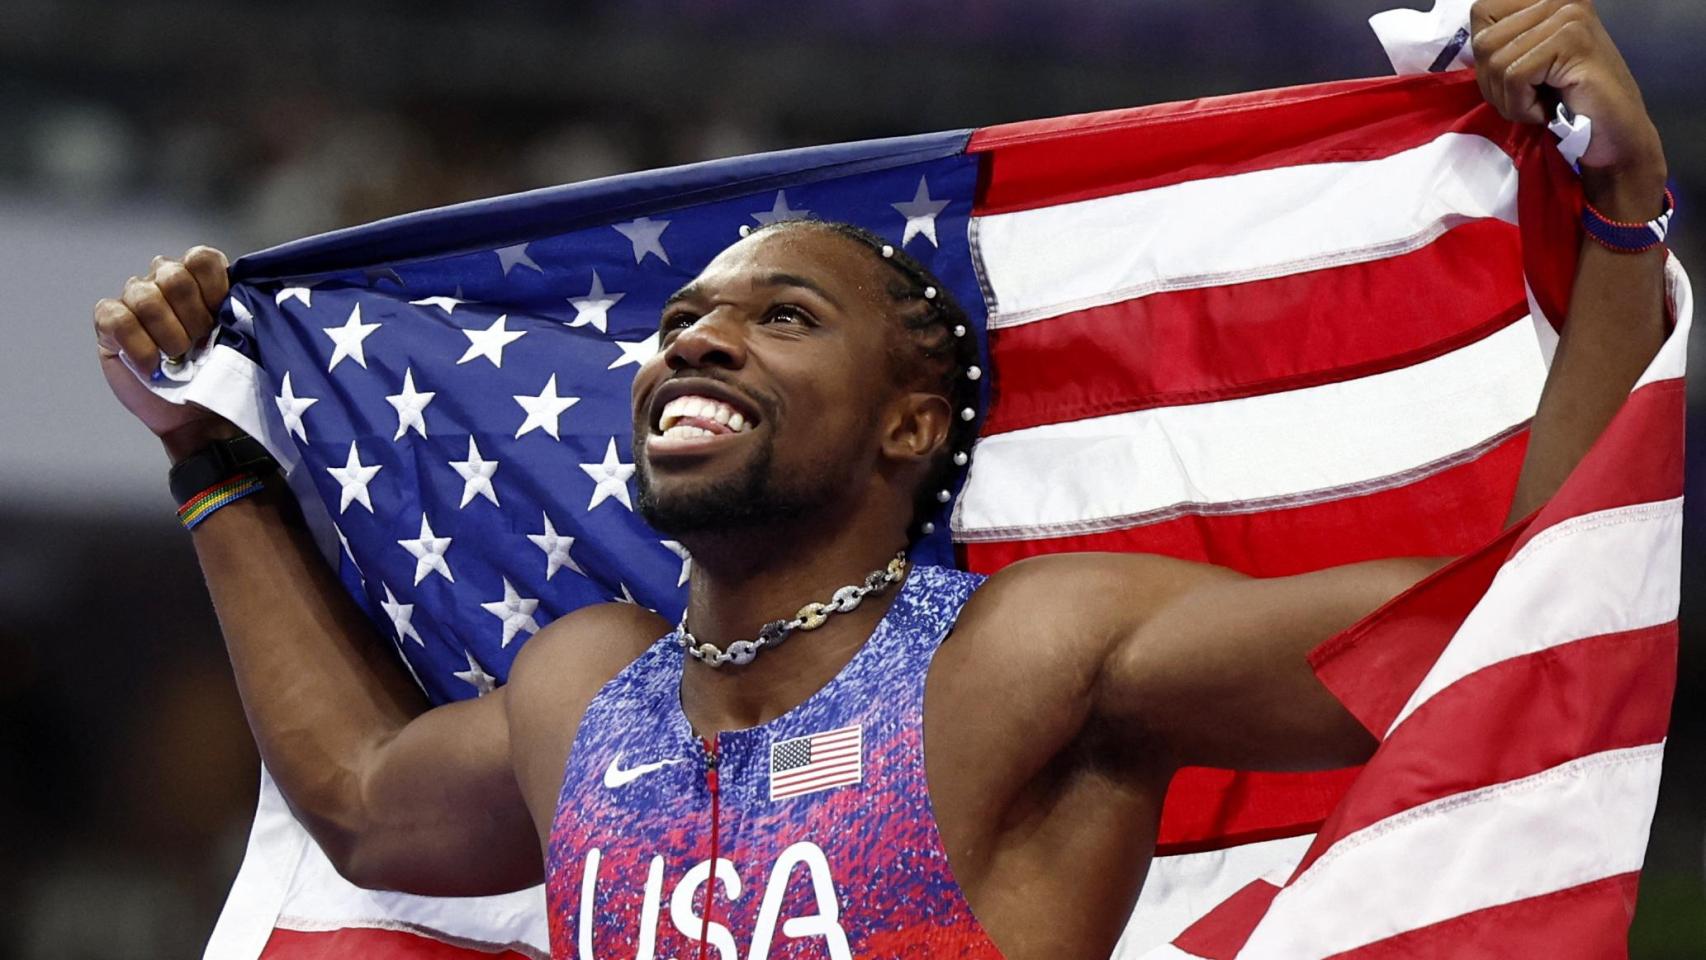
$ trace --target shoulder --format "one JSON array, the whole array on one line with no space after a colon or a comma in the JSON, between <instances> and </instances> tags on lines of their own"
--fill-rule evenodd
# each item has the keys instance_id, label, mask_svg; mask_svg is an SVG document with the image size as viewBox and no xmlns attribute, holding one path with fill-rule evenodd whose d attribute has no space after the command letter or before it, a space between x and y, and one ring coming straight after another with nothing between
<instances>
[{"instance_id":1,"label":"shoulder","mask_svg":"<svg viewBox=\"0 0 1706 960\"><path fill-rule=\"evenodd\" d=\"M584 606L551 622L526 642L513 663L508 686L512 712L519 701L528 701L539 695L557 702L584 690L588 698L671 629L667 621L656 613L631 603L606 603Z\"/></svg>"},{"instance_id":2,"label":"shoulder","mask_svg":"<svg viewBox=\"0 0 1706 960\"><path fill-rule=\"evenodd\" d=\"M1210 581L1242 579L1242 575L1227 568L1154 554L1070 552L1026 558L991 575L966 608L973 622L1026 624L1038 629L1063 630L1077 636L1111 637L1123 634L1181 595Z\"/></svg>"},{"instance_id":3,"label":"shoulder","mask_svg":"<svg viewBox=\"0 0 1706 960\"><path fill-rule=\"evenodd\" d=\"M580 608L548 624L525 643L514 662L504 692L512 745L512 757L518 782L541 816L549 810L582 715L599 690L672 628L657 614L632 604L606 603Z\"/></svg>"}]
</instances>

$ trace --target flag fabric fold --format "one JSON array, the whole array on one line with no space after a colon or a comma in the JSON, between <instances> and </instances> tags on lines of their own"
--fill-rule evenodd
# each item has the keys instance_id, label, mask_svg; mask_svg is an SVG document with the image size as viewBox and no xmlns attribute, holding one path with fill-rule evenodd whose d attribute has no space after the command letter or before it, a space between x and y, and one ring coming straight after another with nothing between
<instances>
[{"instance_id":1,"label":"flag fabric fold","mask_svg":"<svg viewBox=\"0 0 1706 960\"><path fill-rule=\"evenodd\" d=\"M1577 185L1546 132L1500 121L1462 72L1329 84L936 135L795 151L639 174L422 213L287 245L239 260L219 339L156 388L228 415L275 450L344 585L435 702L480 695L504 681L518 648L548 621L586 603L619 600L679 615L691 557L634 516L628 390L635 369L655 351L659 306L747 226L802 215L859 223L921 258L966 304L990 370L971 470L916 556L987 572L1036 553L1090 549L1158 552L1272 577L1388 555L1466 556L1321 650L1319 674L1385 742L1370 768L1304 775L1185 770L1167 797L1157 858L1118 956L1157 949L1197 957L1318 955L1479 927L1485 910L1506 908L1515 927L1567 900L1611 919L1633 883L1668 696L1657 664L1674 636L1674 563L1666 567L1680 466L1680 348L1673 346L1557 501L1522 528L1500 531L1574 272ZM544 956L543 900L538 891L457 901L360 891L339 879L266 779L246 861L206 955L213 958ZM1316 930L1320 898L1357 893L1379 914L1373 864L1459 842L1498 855L1484 832L1541 826L1551 803L1620 817L1618 837L1583 836L1573 873L1484 894L1466 889L1355 925ZM1624 558L1602 601L1550 612L1539 590L1584 557ZM1522 722L1548 734L1519 756L1473 749L1467 724ZM1544 680L1554 694L1520 718L1495 712L1494 697ZM1650 710L1577 728L1596 704L1638 691ZM1529 643L1530 649L1473 653L1456 627ZM1625 672L1586 701L1603 655ZM1627 598L1646 616L1612 623L1599 614ZM1686 283L1674 274L1678 330L1686 330Z\"/></svg>"}]
</instances>

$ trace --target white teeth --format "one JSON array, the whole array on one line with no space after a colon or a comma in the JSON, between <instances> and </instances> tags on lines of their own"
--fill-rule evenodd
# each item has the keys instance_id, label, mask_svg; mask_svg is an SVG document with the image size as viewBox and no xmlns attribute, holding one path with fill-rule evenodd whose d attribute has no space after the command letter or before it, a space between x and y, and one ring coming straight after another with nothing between
<instances>
[{"instance_id":1,"label":"white teeth","mask_svg":"<svg viewBox=\"0 0 1706 960\"><path fill-rule=\"evenodd\" d=\"M700 434L674 433L680 421L689 418L712 421L727 425L734 432L742 432L750 427L745 417L728 404L716 399L698 396L682 396L667 402L661 413L659 422L660 436L695 436ZM706 436L711 432L694 427Z\"/></svg>"}]
</instances>

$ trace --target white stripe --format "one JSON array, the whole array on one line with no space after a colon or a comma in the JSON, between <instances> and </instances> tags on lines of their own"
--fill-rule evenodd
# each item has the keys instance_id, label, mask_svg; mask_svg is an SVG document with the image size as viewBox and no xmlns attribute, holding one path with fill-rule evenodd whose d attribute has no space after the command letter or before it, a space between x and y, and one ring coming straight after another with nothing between
<instances>
[{"instance_id":1,"label":"white stripe","mask_svg":"<svg viewBox=\"0 0 1706 960\"><path fill-rule=\"evenodd\" d=\"M1397 484L1400 475L1451 456L1522 423L1534 413L1545 374L1530 321L1526 317L1477 342L1409 367L1354 380L1240 399L1154 409L1029 428L986 437L976 447L966 487L955 508L954 531L960 540L1016 539L1128 527L1142 514L1180 505L1224 504L1290 498L1298 504L1339 497L1347 485L1369 484L1369 490Z\"/></svg>"},{"instance_id":2,"label":"white stripe","mask_svg":"<svg viewBox=\"0 0 1706 960\"><path fill-rule=\"evenodd\" d=\"M1313 834L1274 840L1248 843L1220 850L1156 857L1152 862L1141 893L1112 956L1113 960L1132 960L1136 958L1190 956L1186 954L1157 954L1153 953L1215 907L1256 879L1267 878L1276 885L1284 883L1308 849Z\"/></svg>"},{"instance_id":3,"label":"white stripe","mask_svg":"<svg viewBox=\"0 0 1706 960\"><path fill-rule=\"evenodd\" d=\"M1387 731L1387 736L1431 698L1465 677L1488 666L1585 638L1661 624L1676 619L1680 597L1682 497L1670 500L1622 507L1572 517L1539 533L1501 567L1493 582Z\"/></svg>"},{"instance_id":4,"label":"white stripe","mask_svg":"<svg viewBox=\"0 0 1706 960\"><path fill-rule=\"evenodd\" d=\"M1218 286L1385 258L1419 249L1459 222L1491 216L1515 223L1517 177L1511 158L1487 138L1449 132L1426 144L1378 160L1298 165L1186 182L1133 193L976 218L973 231L993 298L990 328L1010 326L1163 291Z\"/></svg>"},{"instance_id":5,"label":"white stripe","mask_svg":"<svg viewBox=\"0 0 1706 960\"><path fill-rule=\"evenodd\" d=\"M1667 307L1676 323L1672 333L1636 384L1636 388L1654 381L1682 377L1685 371L1692 314L1692 292L1689 278L1675 257L1671 255L1666 264Z\"/></svg>"},{"instance_id":6,"label":"white stripe","mask_svg":"<svg viewBox=\"0 0 1706 960\"><path fill-rule=\"evenodd\" d=\"M1169 943L1164 943L1141 955L1144 960L1205 960L1195 954L1189 953Z\"/></svg>"},{"instance_id":7,"label":"white stripe","mask_svg":"<svg viewBox=\"0 0 1706 960\"><path fill-rule=\"evenodd\" d=\"M1344 837L1278 896L1238 957L1301 960L1325 957L1478 910L1552 892L1640 869L1659 780L1662 743L1589 755L1532 776L1449 797L1404 812ZM1377 774L1378 756L1364 777Z\"/></svg>"}]
</instances>

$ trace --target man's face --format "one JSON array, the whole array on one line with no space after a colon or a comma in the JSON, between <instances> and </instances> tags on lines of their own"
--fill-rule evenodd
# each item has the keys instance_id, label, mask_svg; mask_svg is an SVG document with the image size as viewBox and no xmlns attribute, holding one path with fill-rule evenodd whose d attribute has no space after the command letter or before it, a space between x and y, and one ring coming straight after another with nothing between
<instances>
[{"instance_id":1,"label":"man's face","mask_svg":"<svg viewBox=\"0 0 1706 960\"><path fill-rule=\"evenodd\" d=\"M894 391L890 375L890 307L881 266L859 243L819 228L793 227L763 232L724 251L665 306L660 323L660 352L642 367L633 385L634 443L640 493L639 511L656 529L675 535L742 528L834 508L868 480L876 466L878 424L885 399Z\"/></svg>"}]
</instances>

